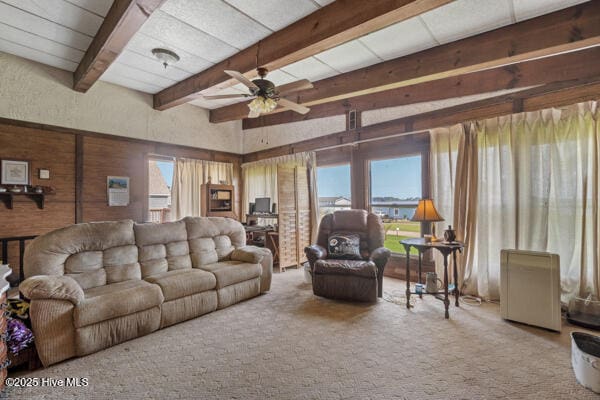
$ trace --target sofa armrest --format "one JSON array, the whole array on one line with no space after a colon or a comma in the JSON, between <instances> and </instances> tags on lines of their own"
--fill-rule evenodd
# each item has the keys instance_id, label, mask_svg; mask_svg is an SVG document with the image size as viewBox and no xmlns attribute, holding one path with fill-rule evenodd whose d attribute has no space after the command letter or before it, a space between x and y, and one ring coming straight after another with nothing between
<instances>
[{"instance_id":1,"label":"sofa armrest","mask_svg":"<svg viewBox=\"0 0 600 400\"><path fill-rule=\"evenodd\" d=\"M304 251L307 258L311 267L313 267L316 261L321 259L325 259L327 256L327 250L321 246L314 244L309 246L305 247Z\"/></svg>"},{"instance_id":2,"label":"sofa armrest","mask_svg":"<svg viewBox=\"0 0 600 400\"><path fill-rule=\"evenodd\" d=\"M388 260L391 255L391 251L388 249L384 247L380 247L372 251L370 255L369 260L374 262L380 271L381 270L385 267L385 266Z\"/></svg>"},{"instance_id":3,"label":"sofa armrest","mask_svg":"<svg viewBox=\"0 0 600 400\"><path fill-rule=\"evenodd\" d=\"M257 264L261 262L265 256L265 252L271 253L268 249L255 246L244 246L236 249L232 252L230 258L235 261L238 261Z\"/></svg>"},{"instance_id":4,"label":"sofa armrest","mask_svg":"<svg viewBox=\"0 0 600 400\"><path fill-rule=\"evenodd\" d=\"M84 298L84 292L77 282L73 278L66 276L58 276L40 275L28 278L19 285L20 292L27 298L32 300L41 299L66 300L75 305L79 304Z\"/></svg>"}]
</instances>

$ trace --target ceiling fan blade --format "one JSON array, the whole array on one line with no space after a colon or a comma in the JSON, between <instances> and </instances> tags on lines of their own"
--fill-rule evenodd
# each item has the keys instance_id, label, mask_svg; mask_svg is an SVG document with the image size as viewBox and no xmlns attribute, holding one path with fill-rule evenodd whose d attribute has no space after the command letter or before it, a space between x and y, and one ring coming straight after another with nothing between
<instances>
[{"instance_id":1,"label":"ceiling fan blade","mask_svg":"<svg viewBox=\"0 0 600 400\"><path fill-rule=\"evenodd\" d=\"M224 70L224 72L230 76L246 86L251 89L254 90L258 91L260 89L256 85L242 74L240 72L231 70Z\"/></svg>"},{"instance_id":2,"label":"ceiling fan blade","mask_svg":"<svg viewBox=\"0 0 600 400\"><path fill-rule=\"evenodd\" d=\"M245 94L225 94L221 95L205 95L202 97L209 100L220 99L226 99L241 98L250 97L249 95Z\"/></svg>"},{"instance_id":3,"label":"ceiling fan blade","mask_svg":"<svg viewBox=\"0 0 600 400\"><path fill-rule=\"evenodd\" d=\"M301 114L305 114L309 112L310 110L309 108L291 101L284 98L280 98L278 102L278 104L291 110L292 110Z\"/></svg>"},{"instance_id":4,"label":"ceiling fan blade","mask_svg":"<svg viewBox=\"0 0 600 400\"><path fill-rule=\"evenodd\" d=\"M285 95L285 94L297 91L302 90L313 88L313 84L307 79L303 79L298 81L297 81L286 84L276 87L276 89L280 95Z\"/></svg>"},{"instance_id":5,"label":"ceiling fan blade","mask_svg":"<svg viewBox=\"0 0 600 400\"><path fill-rule=\"evenodd\" d=\"M260 112L251 110L248 115L248 118L256 118L260 116Z\"/></svg>"}]
</instances>

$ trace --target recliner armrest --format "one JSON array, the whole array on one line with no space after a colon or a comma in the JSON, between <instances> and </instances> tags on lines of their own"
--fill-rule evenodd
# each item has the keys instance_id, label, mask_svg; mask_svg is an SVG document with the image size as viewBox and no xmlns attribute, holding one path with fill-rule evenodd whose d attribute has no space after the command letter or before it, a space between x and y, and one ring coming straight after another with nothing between
<instances>
[{"instance_id":1,"label":"recliner armrest","mask_svg":"<svg viewBox=\"0 0 600 400\"><path fill-rule=\"evenodd\" d=\"M325 259L327 256L327 250L321 246L314 244L309 246L305 247L304 251L306 255L310 265L313 266L316 261L321 259Z\"/></svg>"},{"instance_id":2,"label":"recliner armrest","mask_svg":"<svg viewBox=\"0 0 600 400\"><path fill-rule=\"evenodd\" d=\"M369 260L374 262L377 266L379 270L380 269L384 268L388 260L391 255L391 251L388 249L384 247L380 247L372 251L370 255Z\"/></svg>"},{"instance_id":3,"label":"recliner armrest","mask_svg":"<svg viewBox=\"0 0 600 400\"><path fill-rule=\"evenodd\" d=\"M81 287L73 278L66 276L39 275L28 278L19 285L19 289L22 294L29 299L33 300L40 299L45 299L66 300L75 305L79 304L84 298L84 293Z\"/></svg>"},{"instance_id":4,"label":"recliner armrest","mask_svg":"<svg viewBox=\"0 0 600 400\"><path fill-rule=\"evenodd\" d=\"M253 246L245 246L235 249L231 254L231 260L257 264L261 262L265 256L265 252L271 253L269 249Z\"/></svg>"}]
</instances>

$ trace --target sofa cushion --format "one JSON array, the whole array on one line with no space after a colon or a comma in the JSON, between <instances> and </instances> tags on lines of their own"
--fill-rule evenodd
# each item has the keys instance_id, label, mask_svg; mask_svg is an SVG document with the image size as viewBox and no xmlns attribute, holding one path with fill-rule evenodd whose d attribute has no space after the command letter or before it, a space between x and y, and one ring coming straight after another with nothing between
<instances>
[{"instance_id":1,"label":"sofa cushion","mask_svg":"<svg viewBox=\"0 0 600 400\"><path fill-rule=\"evenodd\" d=\"M317 260L314 266L313 272L316 274L339 275L348 275L359 276L367 278L377 279L377 267L372 261L354 260L327 259L325 260Z\"/></svg>"},{"instance_id":2,"label":"sofa cushion","mask_svg":"<svg viewBox=\"0 0 600 400\"><path fill-rule=\"evenodd\" d=\"M333 259L358 260L362 259L360 251L360 237L358 234L348 233L340 233L336 232L329 236L328 247L328 257Z\"/></svg>"},{"instance_id":3,"label":"sofa cushion","mask_svg":"<svg viewBox=\"0 0 600 400\"><path fill-rule=\"evenodd\" d=\"M239 222L229 218L211 217L187 217L184 219L187 228L190 251L192 258L192 265L197 268L203 265L229 260L232 252L237 248L245 245L245 232L243 227Z\"/></svg>"},{"instance_id":4,"label":"sofa cushion","mask_svg":"<svg viewBox=\"0 0 600 400\"><path fill-rule=\"evenodd\" d=\"M131 280L107 285L84 290L85 297L74 310L74 326L78 328L114 318L149 309L161 305L164 299L163 295L159 286L140 280Z\"/></svg>"},{"instance_id":5,"label":"sofa cushion","mask_svg":"<svg viewBox=\"0 0 600 400\"><path fill-rule=\"evenodd\" d=\"M233 261L224 261L207 265L203 265L199 268L210 272L216 276L216 285L217 289L259 277L260 277L262 270L260 264L256 264Z\"/></svg>"},{"instance_id":6,"label":"sofa cushion","mask_svg":"<svg viewBox=\"0 0 600 400\"><path fill-rule=\"evenodd\" d=\"M214 275L205 271L197 269L191 270L178 270L168 271L145 278L145 280L151 283L156 284L161 288L165 301L169 301L213 289L216 287L216 279Z\"/></svg>"},{"instance_id":7,"label":"sofa cushion","mask_svg":"<svg viewBox=\"0 0 600 400\"><path fill-rule=\"evenodd\" d=\"M191 269L192 266L185 222L181 221L157 224L153 223L139 224L134 224L136 243L139 248L139 261L141 265L141 274L143 278L172 270L187 269Z\"/></svg>"}]
</instances>

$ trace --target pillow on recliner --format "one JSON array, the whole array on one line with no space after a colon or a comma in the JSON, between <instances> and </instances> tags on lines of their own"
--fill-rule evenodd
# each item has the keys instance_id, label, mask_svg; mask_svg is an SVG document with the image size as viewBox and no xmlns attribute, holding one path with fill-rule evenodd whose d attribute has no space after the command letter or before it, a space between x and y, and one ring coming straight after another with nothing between
<instances>
[{"instance_id":1,"label":"pillow on recliner","mask_svg":"<svg viewBox=\"0 0 600 400\"><path fill-rule=\"evenodd\" d=\"M328 258L337 259L358 260L362 259L360 252L360 238L358 234L334 233L328 237Z\"/></svg>"}]
</instances>

